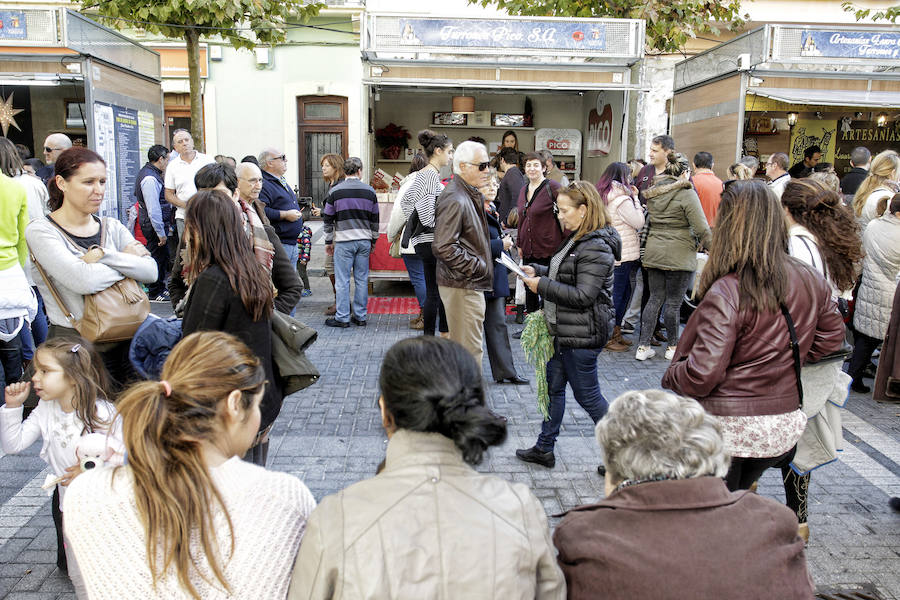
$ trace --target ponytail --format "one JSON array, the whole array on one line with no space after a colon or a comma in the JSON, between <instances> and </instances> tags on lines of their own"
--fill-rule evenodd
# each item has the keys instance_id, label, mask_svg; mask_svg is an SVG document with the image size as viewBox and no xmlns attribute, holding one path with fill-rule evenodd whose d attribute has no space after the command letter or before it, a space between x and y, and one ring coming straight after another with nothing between
<instances>
[{"instance_id":1,"label":"ponytail","mask_svg":"<svg viewBox=\"0 0 900 600\"><path fill-rule=\"evenodd\" d=\"M487 409L481 374L472 356L460 345L451 341L433 337L417 337L400 341L389 349L384 358L379 380L385 408L398 428L414 431L439 433L452 440L467 463L474 465L480 463L487 448L502 443L506 437L506 421Z\"/></svg>"},{"instance_id":2,"label":"ponytail","mask_svg":"<svg viewBox=\"0 0 900 600\"><path fill-rule=\"evenodd\" d=\"M188 336L177 344L165 362L161 382L142 382L131 387L121 398L118 406L123 422L124 441L128 452L128 464L134 478L136 503L146 536L146 551L154 584L174 565L181 585L193 598L200 599L190 577L197 572L197 567L205 560L214 577L229 591L229 586L218 557L224 554L220 551L213 519L217 505L225 514L231 540L231 554L234 550L233 527L222 497L212 480L201 453L201 441L214 439L220 429L222 405L233 390L242 391L242 408L250 409L254 396L264 388L264 372L259 361L244 344L232 336L221 332L198 332ZM191 541L195 538L203 552L198 555L193 552Z\"/></svg>"}]
</instances>

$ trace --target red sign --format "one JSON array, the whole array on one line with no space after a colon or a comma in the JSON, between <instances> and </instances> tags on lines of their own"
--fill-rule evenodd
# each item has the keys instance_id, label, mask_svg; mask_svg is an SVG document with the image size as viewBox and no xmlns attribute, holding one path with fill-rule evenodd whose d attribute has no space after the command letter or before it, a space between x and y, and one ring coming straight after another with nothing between
<instances>
[{"instance_id":1,"label":"red sign","mask_svg":"<svg viewBox=\"0 0 900 600\"><path fill-rule=\"evenodd\" d=\"M551 139L547 141L547 149L552 151L553 150L569 150L571 147L571 141L566 139L560 140Z\"/></svg>"},{"instance_id":2,"label":"red sign","mask_svg":"<svg viewBox=\"0 0 900 600\"><path fill-rule=\"evenodd\" d=\"M613 116L611 105L605 104L603 108L602 113L598 114L595 108L589 114L589 121L587 147L587 153L589 157L603 156L608 155L611 149L612 141Z\"/></svg>"}]
</instances>

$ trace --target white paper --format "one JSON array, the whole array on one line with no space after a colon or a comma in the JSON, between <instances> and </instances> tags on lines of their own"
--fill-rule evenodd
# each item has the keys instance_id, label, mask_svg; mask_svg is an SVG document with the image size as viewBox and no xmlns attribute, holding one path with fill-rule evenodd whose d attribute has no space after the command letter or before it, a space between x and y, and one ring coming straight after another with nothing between
<instances>
[{"instance_id":1,"label":"white paper","mask_svg":"<svg viewBox=\"0 0 900 600\"><path fill-rule=\"evenodd\" d=\"M529 277L511 257L504 252L501 252L499 257L494 261L504 266L518 276L522 278L526 278Z\"/></svg>"}]
</instances>

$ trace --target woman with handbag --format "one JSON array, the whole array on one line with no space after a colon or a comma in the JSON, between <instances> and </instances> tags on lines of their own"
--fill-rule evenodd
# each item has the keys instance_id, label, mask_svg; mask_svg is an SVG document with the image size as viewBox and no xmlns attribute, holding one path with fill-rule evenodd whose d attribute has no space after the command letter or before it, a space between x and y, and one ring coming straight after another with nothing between
<instances>
[{"instance_id":1,"label":"woman with handbag","mask_svg":"<svg viewBox=\"0 0 900 600\"><path fill-rule=\"evenodd\" d=\"M414 246L416 254L422 261L426 292L426 298L423 313L423 334L434 336L436 326L442 335L446 335L449 330L444 307L439 294L436 275L437 263L431 247L434 237L435 211L437 197L442 193L444 186L440 179L440 170L452 162L453 152L453 144L449 137L426 129L418 133L418 139L424 151L428 164L416 173L412 185L402 198L401 203L404 216L407 220L405 237L409 237L409 243Z\"/></svg>"},{"instance_id":2,"label":"woman with handbag","mask_svg":"<svg viewBox=\"0 0 900 600\"><path fill-rule=\"evenodd\" d=\"M761 180L731 181L724 189L708 258L697 289L701 301L685 327L672 362L663 377L661 386L697 400L706 410L720 419L727 452L734 458L725 480L730 490L748 489L767 468L789 464L808 420L801 408L799 373L802 363L816 361L842 348L845 327L827 281L808 266L788 255L786 226L782 206Z\"/></svg>"},{"instance_id":3,"label":"woman with handbag","mask_svg":"<svg viewBox=\"0 0 900 600\"><path fill-rule=\"evenodd\" d=\"M680 309L697 265L696 256L698 245L704 246L709 243L710 230L698 196L689 179L690 163L682 153L669 152L663 174L654 178L652 186L643 192L647 205L649 224L642 264L647 276L645 290L649 290L649 299L642 313L639 343L634 357L641 362L656 355L651 344L660 312L665 304L664 320L667 339L666 360L672 360L679 337Z\"/></svg>"},{"instance_id":4,"label":"woman with handbag","mask_svg":"<svg viewBox=\"0 0 900 600\"><path fill-rule=\"evenodd\" d=\"M26 229L28 246L34 258L33 279L45 301L45 307L49 321L48 338L70 335L82 335L94 343L113 380L113 388L118 389L137 376L128 359L128 348L131 336L149 312L149 299L134 281L150 284L158 278L156 263L147 251L117 219L96 216L103 202L107 179L107 165L97 153L82 147L73 147L60 154L55 163L55 175L48 183L50 215L32 221ZM85 314L85 306L91 307L98 299L97 295L114 286L124 292L110 295L123 298L122 304L113 306L107 316L115 317L128 313L134 329L107 336L87 331L88 321L98 313ZM119 338L105 342L104 338Z\"/></svg>"},{"instance_id":5,"label":"woman with handbag","mask_svg":"<svg viewBox=\"0 0 900 600\"><path fill-rule=\"evenodd\" d=\"M267 434L279 413L283 400L281 387L273 369L272 342L273 285L265 269L255 258L252 243L245 233L239 212L231 198L217 190L203 190L191 198L185 218L185 233L187 241L185 250L184 275L189 287L182 325L183 336L202 330L221 331L232 334L246 344L260 360L268 382L261 405L261 419L258 436L245 459L265 467L268 444Z\"/></svg>"},{"instance_id":6,"label":"woman with handbag","mask_svg":"<svg viewBox=\"0 0 900 600\"><path fill-rule=\"evenodd\" d=\"M410 329L421 331L424 327L424 309L426 301L426 288L424 276L424 266L422 260L416 255L414 246L408 242L410 237L406 230L408 216L404 215L402 199L415 182L415 174L427 166L428 162L423 152L417 152L411 161L408 176L403 179L394 201L388 226L387 235L391 245L390 255L402 259L407 269L410 281L420 308L418 315L409 322Z\"/></svg>"}]
</instances>

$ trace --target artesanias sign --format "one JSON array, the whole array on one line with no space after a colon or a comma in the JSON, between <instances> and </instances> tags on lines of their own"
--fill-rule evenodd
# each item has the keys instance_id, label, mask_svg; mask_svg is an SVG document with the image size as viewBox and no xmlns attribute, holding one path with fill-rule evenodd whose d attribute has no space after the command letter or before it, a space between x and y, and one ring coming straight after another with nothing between
<instances>
[{"instance_id":1,"label":"artesanias sign","mask_svg":"<svg viewBox=\"0 0 900 600\"><path fill-rule=\"evenodd\" d=\"M587 153L589 157L603 156L608 155L611 149L612 141L613 115L611 105L605 104L601 113L597 113L596 109L592 109L589 114L587 149Z\"/></svg>"},{"instance_id":2,"label":"artesanias sign","mask_svg":"<svg viewBox=\"0 0 900 600\"><path fill-rule=\"evenodd\" d=\"M836 146L834 157L834 165L836 173L841 176L850 169L849 158L851 151L858 146L863 146L870 150L873 156L883 151L900 147L900 123L895 122L886 127L877 127L875 121L859 120L852 120L848 118L837 122Z\"/></svg>"}]
</instances>

